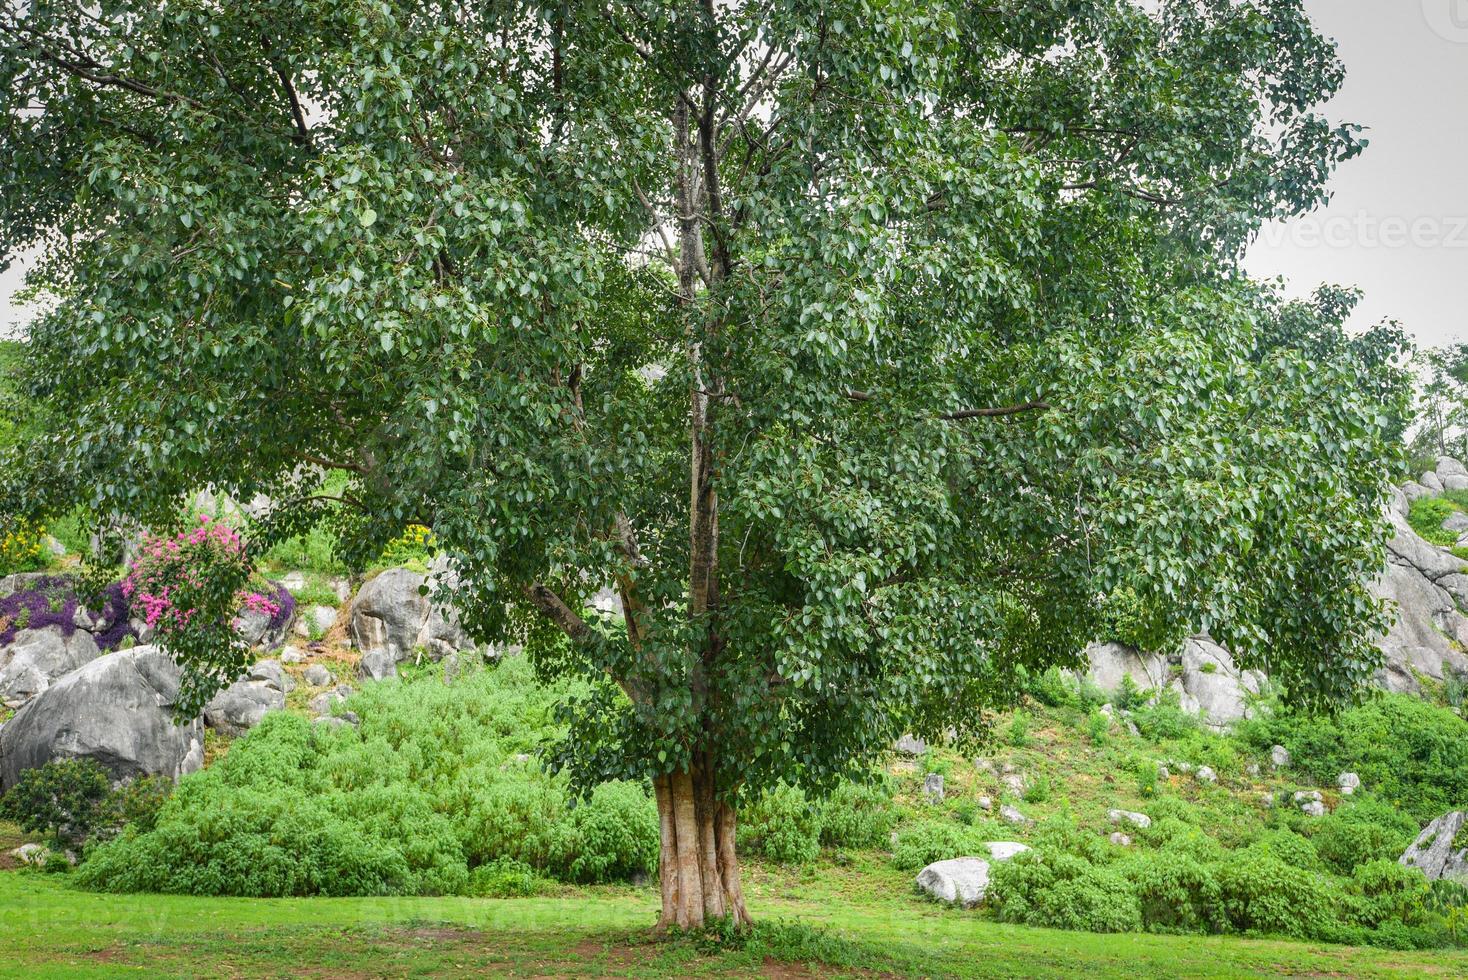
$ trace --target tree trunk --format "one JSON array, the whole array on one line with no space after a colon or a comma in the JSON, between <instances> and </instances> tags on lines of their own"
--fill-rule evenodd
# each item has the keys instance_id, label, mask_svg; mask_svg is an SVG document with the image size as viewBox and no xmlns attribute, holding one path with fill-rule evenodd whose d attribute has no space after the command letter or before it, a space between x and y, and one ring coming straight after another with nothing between
<instances>
[{"instance_id":1,"label":"tree trunk","mask_svg":"<svg viewBox=\"0 0 1468 980\"><path fill-rule=\"evenodd\" d=\"M670 774L654 781L660 820L661 849L659 871L663 907L657 928L697 929L728 916L739 928L752 923L744 903L735 848L736 819L733 809L716 797L714 777L698 766L693 771Z\"/></svg>"}]
</instances>

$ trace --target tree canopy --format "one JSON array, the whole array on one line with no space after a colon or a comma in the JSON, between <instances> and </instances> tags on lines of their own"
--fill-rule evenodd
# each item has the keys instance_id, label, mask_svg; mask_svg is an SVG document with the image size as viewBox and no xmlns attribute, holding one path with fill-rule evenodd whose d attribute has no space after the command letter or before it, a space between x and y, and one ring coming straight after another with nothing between
<instances>
[{"instance_id":1,"label":"tree canopy","mask_svg":"<svg viewBox=\"0 0 1468 980\"><path fill-rule=\"evenodd\" d=\"M0 17L0 254L40 247L35 277L56 299L30 332L31 390L63 424L45 448L6 461L6 510L37 516L74 504L160 521L200 484L276 501L260 542L330 521L349 555L370 556L411 521L429 526L454 567L454 600L483 637L530 636L541 668L596 679L595 694L566 708L574 730L559 759L585 783L610 776L652 777L663 806L665 919L703 921L678 902L741 915L731 837L736 801L785 779L820 787L859 768L903 731L970 738L1031 672L1077 664L1109 594L1130 589L1157 632L1205 630L1308 704L1340 702L1376 667L1371 640L1384 612L1366 587L1382 561L1385 437L1396 407L1384 365L1340 341L1340 307L1293 305L1240 274L1239 253L1262 222L1319 204L1331 168L1362 148L1355 130L1319 115L1343 70L1296 0L1126 0L488 4L387 0L275 0L233 3L6 3ZM624 622L584 611L601 587L620 593ZM682 855L688 813L707 861L691 873ZM321 491L326 469L350 474L341 494Z\"/></svg>"}]
</instances>

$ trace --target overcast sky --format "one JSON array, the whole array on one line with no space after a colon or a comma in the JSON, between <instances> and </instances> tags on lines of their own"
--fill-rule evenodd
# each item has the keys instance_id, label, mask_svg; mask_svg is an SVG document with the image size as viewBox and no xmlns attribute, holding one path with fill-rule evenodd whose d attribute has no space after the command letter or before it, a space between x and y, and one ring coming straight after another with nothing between
<instances>
[{"instance_id":1,"label":"overcast sky","mask_svg":"<svg viewBox=\"0 0 1468 980\"><path fill-rule=\"evenodd\" d=\"M1324 282L1361 286L1366 294L1355 321L1361 327L1385 318L1396 318L1423 345L1437 345L1468 334L1463 310L1468 284L1468 0L1305 0L1321 31L1337 40L1348 70L1344 89L1326 111L1335 119L1365 125L1370 145L1363 156L1339 169L1333 181L1334 196L1329 206L1286 225L1267 227L1247 256L1247 269L1257 277L1285 276L1291 292L1305 295ZM0 274L0 332L10 332L27 317L10 299L20 275L15 268Z\"/></svg>"}]
</instances>

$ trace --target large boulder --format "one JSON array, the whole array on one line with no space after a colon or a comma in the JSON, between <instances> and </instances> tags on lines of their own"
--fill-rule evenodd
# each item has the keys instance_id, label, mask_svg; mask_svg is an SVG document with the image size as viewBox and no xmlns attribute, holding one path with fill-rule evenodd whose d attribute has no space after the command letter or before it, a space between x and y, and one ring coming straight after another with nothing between
<instances>
[{"instance_id":1,"label":"large boulder","mask_svg":"<svg viewBox=\"0 0 1468 980\"><path fill-rule=\"evenodd\" d=\"M156 646L141 646L98 657L55 681L16 713L0 730L0 789L9 789L24 771L64 758L93 758L117 780L146 775L162 775L175 778L198 769L203 765L203 726L198 720L177 726L172 713L179 692L180 670L170 657Z\"/></svg>"},{"instance_id":2,"label":"large boulder","mask_svg":"<svg viewBox=\"0 0 1468 980\"><path fill-rule=\"evenodd\" d=\"M1468 657L1463 653L1462 644L1468 641L1468 619L1461 614L1453 596L1416 567L1399 560L1391 560L1373 587L1375 595L1392 601L1395 607L1393 625L1376 641L1384 654L1384 664L1377 681L1383 688L1398 692L1416 692L1419 688L1418 675L1441 680L1450 672L1468 670Z\"/></svg>"},{"instance_id":3,"label":"large boulder","mask_svg":"<svg viewBox=\"0 0 1468 980\"><path fill-rule=\"evenodd\" d=\"M1086 655L1088 662L1087 679L1104 693L1113 694L1121 689L1124 678L1129 676L1138 690L1153 690L1165 686L1168 674L1168 661L1164 655L1141 653L1120 643L1094 643L1087 648Z\"/></svg>"},{"instance_id":4,"label":"large boulder","mask_svg":"<svg viewBox=\"0 0 1468 980\"><path fill-rule=\"evenodd\" d=\"M11 644L0 650L0 703L9 708L18 708L39 694L59 678L98 657L100 652L92 634L82 629L74 629L67 635L61 626L53 625L38 629L20 630Z\"/></svg>"},{"instance_id":5,"label":"large boulder","mask_svg":"<svg viewBox=\"0 0 1468 980\"><path fill-rule=\"evenodd\" d=\"M983 902L989 882L990 862L969 856L934 862L925 867L917 874L916 885L918 889L940 901L970 908Z\"/></svg>"},{"instance_id":6,"label":"large boulder","mask_svg":"<svg viewBox=\"0 0 1468 980\"><path fill-rule=\"evenodd\" d=\"M1455 840L1468 822L1468 811L1452 811L1432 821L1400 857L1399 863L1405 866L1419 868L1429 880L1450 879L1468 883L1468 848L1455 846Z\"/></svg>"},{"instance_id":7,"label":"large boulder","mask_svg":"<svg viewBox=\"0 0 1468 980\"><path fill-rule=\"evenodd\" d=\"M1247 702L1248 695L1257 695L1262 689L1265 678L1261 672L1237 669L1229 651L1205 637L1194 637L1186 641L1182 653L1182 671L1174 686L1179 692L1184 703L1199 714L1206 725L1216 729L1222 729L1248 716L1250 712Z\"/></svg>"},{"instance_id":8,"label":"large boulder","mask_svg":"<svg viewBox=\"0 0 1468 980\"><path fill-rule=\"evenodd\" d=\"M349 625L350 638L362 653L360 673L364 678L379 679L396 674L396 664L415 658L420 651L435 662L457 651L473 649L474 645L460 626L456 613L450 608L433 603L421 590L426 583L431 594L436 582L407 568L393 568L385 571L363 585L351 607ZM440 566L434 574L444 574Z\"/></svg>"},{"instance_id":9,"label":"large boulder","mask_svg":"<svg viewBox=\"0 0 1468 980\"><path fill-rule=\"evenodd\" d=\"M285 708L285 695L295 687L294 682L283 670L279 662L274 660L266 660L253 665L244 676L219 693L206 704L203 714L207 725L226 735L237 737L259 724L265 713Z\"/></svg>"}]
</instances>

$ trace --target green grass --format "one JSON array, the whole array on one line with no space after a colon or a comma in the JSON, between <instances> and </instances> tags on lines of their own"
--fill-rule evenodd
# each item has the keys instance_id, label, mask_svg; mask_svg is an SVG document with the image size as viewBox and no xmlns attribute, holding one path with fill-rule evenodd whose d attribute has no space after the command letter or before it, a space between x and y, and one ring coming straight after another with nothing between
<instances>
[{"instance_id":1,"label":"green grass","mask_svg":"<svg viewBox=\"0 0 1468 980\"><path fill-rule=\"evenodd\" d=\"M563 897L524 899L407 898L381 899L204 899L173 896L115 896L75 891L60 879L27 872L6 872L0 883L0 977L198 976L437 976L450 974L535 977L836 976L1049 977L1459 976L1468 971L1468 953L1411 953L1238 938L1085 934L1000 925L900 895L882 899L845 889L840 874L823 873L815 885L776 875L752 874L750 896L762 926L743 944L723 947L711 941L657 941L648 933L657 911L653 890L587 889Z\"/></svg>"},{"instance_id":2,"label":"green grass","mask_svg":"<svg viewBox=\"0 0 1468 980\"><path fill-rule=\"evenodd\" d=\"M1409 525L1425 540L1442 547L1453 547L1460 533L1443 530L1440 524L1455 511L1468 511L1468 491L1450 490L1436 496L1420 498L1412 502L1408 516Z\"/></svg>"}]
</instances>

